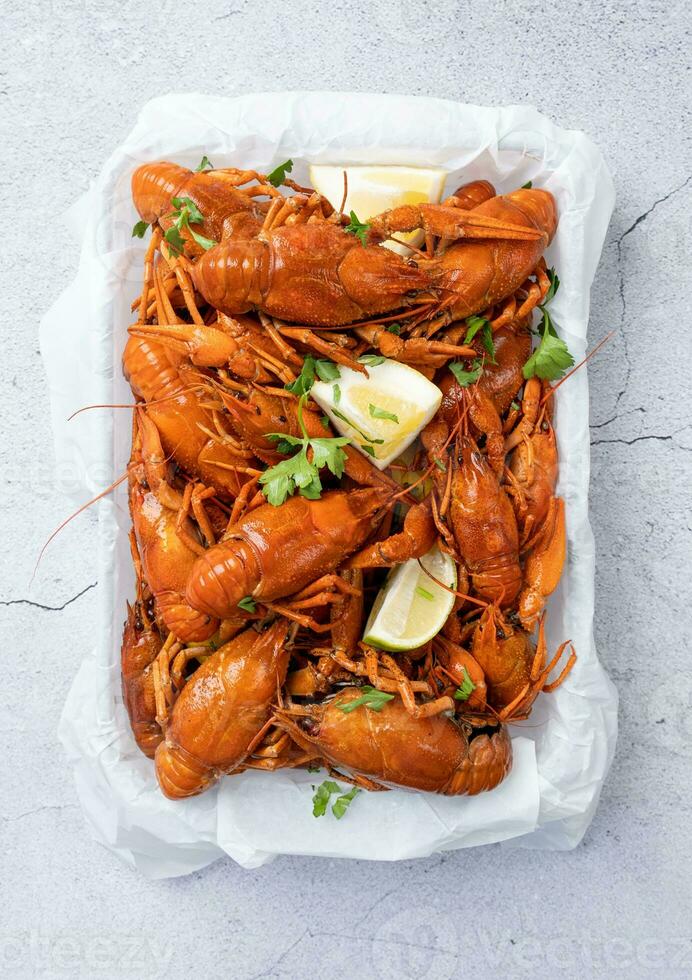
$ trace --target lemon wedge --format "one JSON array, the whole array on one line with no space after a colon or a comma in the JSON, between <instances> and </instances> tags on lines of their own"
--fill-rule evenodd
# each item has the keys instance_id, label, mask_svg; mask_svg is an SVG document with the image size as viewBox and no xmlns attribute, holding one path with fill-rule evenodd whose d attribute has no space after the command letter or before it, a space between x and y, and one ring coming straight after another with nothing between
<instances>
[{"instance_id":1,"label":"lemon wedge","mask_svg":"<svg viewBox=\"0 0 692 980\"><path fill-rule=\"evenodd\" d=\"M328 165L311 165L310 170L310 181L315 190L327 198L332 206L337 209L341 206L344 188L344 169L347 173L348 189L344 212L354 211L360 221L364 222L388 209L404 204L439 203L442 195L447 172L436 168L420 168L401 166L366 166L344 167ZM408 233L397 233L397 238L416 246L422 242L424 235L420 230ZM410 255L412 251L404 245L396 242L386 242L384 246L405 256Z\"/></svg>"},{"instance_id":2,"label":"lemon wedge","mask_svg":"<svg viewBox=\"0 0 692 980\"><path fill-rule=\"evenodd\" d=\"M349 437L353 443L381 471L408 447L438 411L442 397L440 389L419 372L400 362L375 355L365 355L363 360L370 377L339 364L339 377L329 381L315 381L310 393L328 416L339 433Z\"/></svg>"},{"instance_id":3,"label":"lemon wedge","mask_svg":"<svg viewBox=\"0 0 692 980\"><path fill-rule=\"evenodd\" d=\"M452 611L455 596L439 585L421 568L418 560L412 559L393 568L377 596L365 627L364 641L376 647L395 652L415 649L427 642L439 632ZM452 588L456 588L457 582L456 566L452 558L435 546L420 559L420 563L439 581Z\"/></svg>"}]
</instances>

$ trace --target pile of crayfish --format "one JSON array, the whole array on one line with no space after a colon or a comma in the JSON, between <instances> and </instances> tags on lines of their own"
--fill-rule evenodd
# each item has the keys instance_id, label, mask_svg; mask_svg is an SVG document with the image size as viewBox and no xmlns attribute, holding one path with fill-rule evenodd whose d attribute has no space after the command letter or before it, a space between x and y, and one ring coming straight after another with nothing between
<instances>
[{"instance_id":1,"label":"pile of crayfish","mask_svg":"<svg viewBox=\"0 0 692 980\"><path fill-rule=\"evenodd\" d=\"M550 379L525 370L532 357L532 321L554 292L556 278L542 258L559 220L552 194L528 186L500 197L486 180L464 185L441 204L402 205L361 224L285 174L211 168L206 159L196 172L169 162L145 163L132 176L132 194L140 219L133 233L150 237L122 365L135 397L131 456L127 472L136 595L128 610L122 645L122 690L137 745L153 760L162 793L173 800L202 793L226 773L315 766L367 790L403 787L451 795L473 794L496 787L511 769L512 751L506 724L527 718L539 693L557 688L577 659L567 640L551 656L546 643L546 599L559 583L566 547L564 502L555 494L558 464ZM305 366L318 359L368 375L366 354L404 362L434 382L443 393L439 410L414 444L413 458L380 471L360 448L339 439L340 468L321 468L316 487L294 487L281 503L267 501L263 476L289 456L303 435L338 438L311 398ZM452 613L436 636L422 647L394 655L362 642L364 623L381 581L393 565L422 557L435 545L454 559L458 572ZM383 245L412 230L421 235L406 257Z\"/></svg>"}]
</instances>

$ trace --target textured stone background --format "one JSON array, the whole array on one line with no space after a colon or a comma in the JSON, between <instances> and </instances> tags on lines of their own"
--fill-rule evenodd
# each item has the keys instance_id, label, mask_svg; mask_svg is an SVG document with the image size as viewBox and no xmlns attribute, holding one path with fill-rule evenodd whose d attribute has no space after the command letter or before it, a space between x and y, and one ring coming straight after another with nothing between
<instances>
[{"instance_id":1,"label":"textured stone background","mask_svg":"<svg viewBox=\"0 0 692 980\"><path fill-rule=\"evenodd\" d=\"M690 788L692 743L689 641L691 428L689 423L692 175L689 95L690 7L685 3L507 3L307 2L71 0L19 4L2 0L3 46L0 74L5 275L2 307L2 508L4 552L1 580L3 677L0 693L1 770L0 973L7 976L125 976L299 977L321 975L446 978L464 973L510 977L692 975ZM617 755L591 830L574 853L552 854L484 848L394 865L286 858L250 874L225 861L181 880L152 883L137 876L89 838L55 731L65 693L87 648L95 606L94 517L87 513L51 548L32 585L29 581L38 548L66 512L53 487L46 389L36 339L38 318L75 271L77 250L56 219L85 188L150 97L167 91L198 89L225 94L302 87L423 93L480 103L530 102L565 126L584 129L602 149L615 178L619 198L592 296L592 340L615 327L616 337L591 366L593 439L592 519L598 547L596 633L601 656L621 693L621 731Z\"/></svg>"}]
</instances>

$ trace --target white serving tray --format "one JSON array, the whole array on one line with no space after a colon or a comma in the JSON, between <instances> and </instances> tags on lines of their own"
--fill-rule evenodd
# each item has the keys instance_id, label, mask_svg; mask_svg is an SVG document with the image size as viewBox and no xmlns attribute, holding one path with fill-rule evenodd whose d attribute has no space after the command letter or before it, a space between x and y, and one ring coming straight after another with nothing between
<instances>
[{"instance_id":1,"label":"white serving tray","mask_svg":"<svg viewBox=\"0 0 692 980\"><path fill-rule=\"evenodd\" d=\"M151 762L134 745L120 693L119 652L126 600L134 594L127 534L130 524L124 487L99 503L100 538L98 644L83 661L65 705L59 733L74 767L79 796L94 836L152 878L179 875L200 868L225 853L245 867L255 867L281 853L395 860L496 841L533 848L564 849L576 846L591 820L614 750L617 722L616 691L598 662L592 636L594 549L588 518L589 445L587 372L583 368L557 391L556 426L561 463L558 489L567 505L568 559L560 586L549 602L548 633L550 649L569 636L580 658L564 685L555 694L539 697L529 722L512 730L515 759L512 775L493 792L473 798L448 798L399 790L359 796L345 819L312 818L312 784L323 777L303 772L249 773L227 779L206 795L181 802L167 801L158 790ZM110 158L92 189L70 216L84 237L78 275L41 321L41 347L49 379L58 467L82 485L81 503L125 472L132 421L127 410L88 411L67 425L66 418L83 404L127 402L132 398L119 366L133 298L139 293L143 244L130 236L136 216L130 197L130 173L143 161L165 158L194 167L204 153L218 166L244 166L266 172L290 156L295 161L294 178L307 183L307 162L345 164L382 163L445 167L450 172L447 193L466 180L488 177L502 193L531 180L555 194L561 215L557 235L545 257L560 272L561 288L550 310L577 361L584 355L590 288L614 201L612 182L599 152L582 133L562 130L529 107L485 108L415 97L313 92L251 95L233 99L175 94L148 102L128 139Z\"/></svg>"}]
</instances>

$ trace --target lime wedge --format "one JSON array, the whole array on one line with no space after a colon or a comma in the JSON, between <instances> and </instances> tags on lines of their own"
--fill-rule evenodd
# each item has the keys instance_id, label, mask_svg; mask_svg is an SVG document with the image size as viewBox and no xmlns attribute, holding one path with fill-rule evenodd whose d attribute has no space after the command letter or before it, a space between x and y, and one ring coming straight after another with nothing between
<instances>
[{"instance_id":1,"label":"lime wedge","mask_svg":"<svg viewBox=\"0 0 692 980\"><path fill-rule=\"evenodd\" d=\"M455 596L439 585L421 568L418 560L412 559L402 564L394 567L388 576L374 603L365 628L364 641L369 644L390 651L398 652L416 648L427 642L439 632L452 610ZM457 580L456 566L452 558L435 546L420 559L420 563L439 581L452 588L456 588Z\"/></svg>"}]
</instances>

